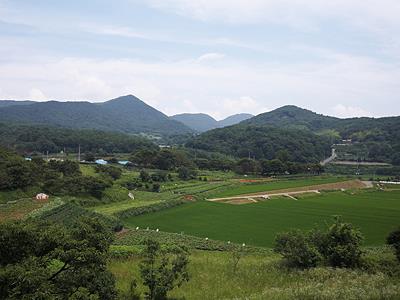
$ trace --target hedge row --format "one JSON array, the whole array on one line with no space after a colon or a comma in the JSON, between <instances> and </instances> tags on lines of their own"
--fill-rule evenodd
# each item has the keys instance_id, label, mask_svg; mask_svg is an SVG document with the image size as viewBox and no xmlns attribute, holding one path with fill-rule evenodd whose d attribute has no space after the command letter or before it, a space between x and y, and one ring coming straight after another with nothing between
<instances>
[{"instance_id":1,"label":"hedge row","mask_svg":"<svg viewBox=\"0 0 400 300\"><path fill-rule=\"evenodd\" d=\"M114 245L136 246L143 245L146 240L150 239L158 241L161 245L172 246L176 245L181 246L185 246L190 249L194 249L214 251L230 251L244 249L249 252L261 252L270 251L269 249L239 244L203 238L183 234L163 232L159 231L142 229L136 230L132 229L119 235L114 242Z\"/></svg>"},{"instance_id":2,"label":"hedge row","mask_svg":"<svg viewBox=\"0 0 400 300\"><path fill-rule=\"evenodd\" d=\"M66 203L44 212L37 217L42 220L63 224L68 227L73 225L77 222L80 217L86 217L97 218L101 220L105 223L107 227L114 231L120 231L123 226L121 222L117 219L113 217L109 217L86 209L72 203Z\"/></svg>"},{"instance_id":3,"label":"hedge row","mask_svg":"<svg viewBox=\"0 0 400 300\"><path fill-rule=\"evenodd\" d=\"M146 206L138 207L131 208L126 210L120 211L114 214L114 216L120 219L128 218L129 217L136 216L144 214L151 213L162 210L181 205L185 203L187 203L188 202L182 199L176 199L178 200L173 200L161 202Z\"/></svg>"}]
</instances>

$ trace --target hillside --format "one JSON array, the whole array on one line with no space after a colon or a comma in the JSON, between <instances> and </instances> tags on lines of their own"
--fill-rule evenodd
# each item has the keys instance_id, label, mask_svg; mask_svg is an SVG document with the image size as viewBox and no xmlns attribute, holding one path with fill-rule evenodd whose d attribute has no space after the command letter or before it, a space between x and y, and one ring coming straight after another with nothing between
<instances>
[{"instance_id":1,"label":"hillside","mask_svg":"<svg viewBox=\"0 0 400 300\"><path fill-rule=\"evenodd\" d=\"M291 155L292 159L306 159L307 151L311 151L309 159L314 160L326 156L327 143L333 144L340 143L344 139L353 141L343 149L352 159L359 160L387 162L400 165L400 117L372 118L358 118L342 119L318 114L311 111L294 106L284 106L273 111L261 114L233 126L205 133L191 140L187 145L194 148L216 151L241 157L247 157L249 151L256 154L260 158L271 158L280 149L286 149ZM304 150L314 144L315 150Z\"/></svg>"},{"instance_id":2,"label":"hillside","mask_svg":"<svg viewBox=\"0 0 400 300\"><path fill-rule=\"evenodd\" d=\"M232 115L222 120L218 121L219 127L224 127L234 125L239 123L243 121L251 118L254 117L253 115L245 113L242 113L238 114Z\"/></svg>"},{"instance_id":3,"label":"hillside","mask_svg":"<svg viewBox=\"0 0 400 300\"><path fill-rule=\"evenodd\" d=\"M55 101L43 102L37 102L27 105L16 105L0 107L0 119L3 121L28 124L36 124L76 128L95 129L107 131L117 131L127 133L145 133L163 135L190 133L191 129L179 122L170 119L165 115L134 96L128 95L101 103L79 102L59 102Z\"/></svg>"},{"instance_id":4,"label":"hillside","mask_svg":"<svg viewBox=\"0 0 400 300\"><path fill-rule=\"evenodd\" d=\"M244 113L232 115L222 120L218 121L206 114L200 113L194 114L186 113L178 114L170 117L171 119L176 120L184 124L190 128L196 131L200 132L204 132L212 129L224 127L234 125L239 123L254 116L253 115Z\"/></svg>"},{"instance_id":5,"label":"hillside","mask_svg":"<svg viewBox=\"0 0 400 300\"><path fill-rule=\"evenodd\" d=\"M328 138L314 134L310 131L291 129L282 129L270 126L261 126L245 125L243 123L232 126L211 130L200 135L187 142L186 146L192 148L218 152L243 158L248 157L259 159L272 159L276 157L281 150L287 150L289 161L302 162L317 162L326 156L330 151L330 143Z\"/></svg>"},{"instance_id":6,"label":"hillside","mask_svg":"<svg viewBox=\"0 0 400 300\"><path fill-rule=\"evenodd\" d=\"M95 153L130 153L142 149L147 149L154 150L158 147L148 139L142 137L113 132L107 132L91 129L75 129L34 125L9 125L0 123L0 146L7 147L16 150L18 153L29 154L36 152L43 153L47 152L52 153L58 153L63 150L69 153L77 153L79 145L82 153L90 152Z\"/></svg>"},{"instance_id":7,"label":"hillside","mask_svg":"<svg viewBox=\"0 0 400 300\"><path fill-rule=\"evenodd\" d=\"M3 107L12 106L23 105L27 105L35 103L34 101L28 101L30 100L22 101L24 100L19 101L11 100L0 100L0 108Z\"/></svg>"},{"instance_id":8,"label":"hillside","mask_svg":"<svg viewBox=\"0 0 400 300\"><path fill-rule=\"evenodd\" d=\"M192 114L188 113L182 113L184 114L179 114L169 117L172 119L180 122L184 124L190 128L196 131L201 132L207 131L218 127L218 121L217 121L209 115L201 113L196 114L196 113Z\"/></svg>"}]
</instances>

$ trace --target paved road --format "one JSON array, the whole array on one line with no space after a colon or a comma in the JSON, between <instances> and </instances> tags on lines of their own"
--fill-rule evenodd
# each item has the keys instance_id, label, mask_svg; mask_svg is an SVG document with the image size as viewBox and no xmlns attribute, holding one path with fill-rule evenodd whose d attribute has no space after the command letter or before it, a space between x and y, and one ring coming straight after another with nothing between
<instances>
[{"instance_id":1,"label":"paved road","mask_svg":"<svg viewBox=\"0 0 400 300\"><path fill-rule=\"evenodd\" d=\"M320 163L323 166L334 160L337 156L336 151L333 147L332 150L331 156L326 159Z\"/></svg>"}]
</instances>

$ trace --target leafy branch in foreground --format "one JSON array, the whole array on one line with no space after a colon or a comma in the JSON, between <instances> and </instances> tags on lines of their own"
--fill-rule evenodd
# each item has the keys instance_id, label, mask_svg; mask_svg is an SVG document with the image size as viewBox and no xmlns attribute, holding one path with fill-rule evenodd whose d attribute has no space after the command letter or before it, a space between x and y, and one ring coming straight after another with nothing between
<instances>
[{"instance_id":1,"label":"leafy branch in foreground","mask_svg":"<svg viewBox=\"0 0 400 300\"><path fill-rule=\"evenodd\" d=\"M144 285L148 286L149 291L145 294L147 299L156 300L166 299L167 293L176 287L178 287L185 282L189 281L189 276L187 267L189 263L187 249L180 247L161 248L158 242L151 240L146 240L146 248L144 252L144 259L140 266L140 271Z\"/></svg>"}]
</instances>

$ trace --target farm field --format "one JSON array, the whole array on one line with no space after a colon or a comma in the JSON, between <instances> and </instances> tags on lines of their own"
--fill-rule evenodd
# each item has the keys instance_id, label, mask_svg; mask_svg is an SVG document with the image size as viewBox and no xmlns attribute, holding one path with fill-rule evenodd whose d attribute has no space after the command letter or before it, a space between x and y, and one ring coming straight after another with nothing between
<instances>
[{"instance_id":1,"label":"farm field","mask_svg":"<svg viewBox=\"0 0 400 300\"><path fill-rule=\"evenodd\" d=\"M261 183L248 183L238 182L228 188L218 191L212 195L215 197L225 197L262 192L268 191L285 189L301 187L324 184L334 183L348 180L350 179L345 177L323 176L319 176L317 177L285 179L269 181Z\"/></svg>"},{"instance_id":2,"label":"farm field","mask_svg":"<svg viewBox=\"0 0 400 300\"><path fill-rule=\"evenodd\" d=\"M257 246L272 247L276 233L293 228L304 229L311 229L316 225L323 225L326 221L330 222L333 215L341 215L345 221L360 227L365 237L365 245L382 245L387 234L397 226L400 219L400 191L387 191L365 190L353 193L349 192L324 192L320 195L300 197L298 201L283 197L278 197L267 201L243 205L234 205L201 201L186 204L166 210L140 216L132 217L123 220L124 224L131 227L142 227L159 228L161 231L183 233L201 237L247 244Z\"/></svg>"}]
</instances>

